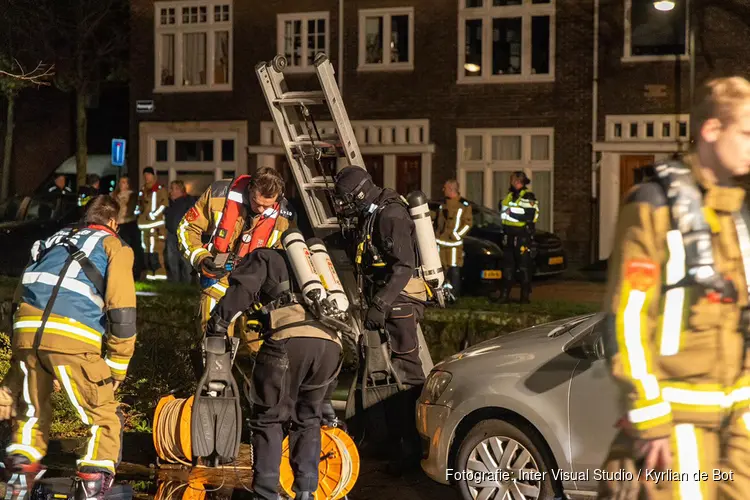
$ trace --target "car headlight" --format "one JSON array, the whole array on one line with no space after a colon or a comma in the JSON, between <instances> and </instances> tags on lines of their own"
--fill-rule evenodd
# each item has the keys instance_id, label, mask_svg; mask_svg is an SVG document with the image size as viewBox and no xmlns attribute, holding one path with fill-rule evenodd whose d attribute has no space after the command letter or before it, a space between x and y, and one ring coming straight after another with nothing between
<instances>
[{"instance_id":1,"label":"car headlight","mask_svg":"<svg viewBox=\"0 0 750 500\"><path fill-rule=\"evenodd\" d=\"M424 385L420 399L425 403L430 404L435 404L439 399L452 379L452 374L444 371L432 371L429 375Z\"/></svg>"}]
</instances>

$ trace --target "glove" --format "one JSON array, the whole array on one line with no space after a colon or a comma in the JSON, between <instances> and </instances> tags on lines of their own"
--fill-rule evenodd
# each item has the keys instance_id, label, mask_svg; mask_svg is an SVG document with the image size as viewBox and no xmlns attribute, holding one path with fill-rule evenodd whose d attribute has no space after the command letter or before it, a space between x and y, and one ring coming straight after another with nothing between
<instances>
[{"instance_id":1,"label":"glove","mask_svg":"<svg viewBox=\"0 0 750 500\"><path fill-rule=\"evenodd\" d=\"M0 390L0 421L4 420L8 420L16 416L15 402L11 392L8 388L2 387Z\"/></svg>"},{"instance_id":2,"label":"glove","mask_svg":"<svg viewBox=\"0 0 750 500\"><path fill-rule=\"evenodd\" d=\"M365 327L369 330L374 330L383 329L385 326L385 313L377 307L373 305L368 310L366 316L365 323Z\"/></svg>"},{"instance_id":3,"label":"glove","mask_svg":"<svg viewBox=\"0 0 750 500\"><path fill-rule=\"evenodd\" d=\"M223 267L217 266L214 261L213 257L205 257L201 262L201 274L207 277L219 279L230 273Z\"/></svg>"},{"instance_id":4,"label":"glove","mask_svg":"<svg viewBox=\"0 0 750 500\"><path fill-rule=\"evenodd\" d=\"M210 336L223 337L228 335L228 328L231 323L227 321L216 315L212 315L207 323L206 328L206 336Z\"/></svg>"}]
</instances>

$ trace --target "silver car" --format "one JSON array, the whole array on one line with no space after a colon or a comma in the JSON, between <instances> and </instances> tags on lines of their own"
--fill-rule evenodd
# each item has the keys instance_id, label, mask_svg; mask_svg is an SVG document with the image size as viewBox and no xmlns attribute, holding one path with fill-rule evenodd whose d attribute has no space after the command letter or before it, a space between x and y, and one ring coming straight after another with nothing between
<instances>
[{"instance_id":1,"label":"silver car","mask_svg":"<svg viewBox=\"0 0 750 500\"><path fill-rule=\"evenodd\" d=\"M593 497L601 474L600 469L616 432L615 424L621 414L617 400L618 390L606 366L601 335L606 325L604 315L599 313L562 320L507 334L474 346L437 364L428 377L417 406L417 424L425 449L422 468L429 477L441 483L455 485L464 499L499 500L514 500Z\"/></svg>"}]
</instances>

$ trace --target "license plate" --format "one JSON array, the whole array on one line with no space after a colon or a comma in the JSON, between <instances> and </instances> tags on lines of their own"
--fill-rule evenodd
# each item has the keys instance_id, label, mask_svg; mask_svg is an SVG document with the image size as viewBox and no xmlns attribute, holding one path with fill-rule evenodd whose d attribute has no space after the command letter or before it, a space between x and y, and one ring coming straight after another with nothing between
<instances>
[{"instance_id":1,"label":"license plate","mask_svg":"<svg viewBox=\"0 0 750 500\"><path fill-rule=\"evenodd\" d=\"M550 265L556 265L561 264L564 262L564 258L560 256L559 257L555 257L549 258L548 263Z\"/></svg>"},{"instance_id":2,"label":"license plate","mask_svg":"<svg viewBox=\"0 0 750 500\"><path fill-rule=\"evenodd\" d=\"M502 277L502 271L498 270L484 270L481 274L482 279L501 279Z\"/></svg>"}]
</instances>

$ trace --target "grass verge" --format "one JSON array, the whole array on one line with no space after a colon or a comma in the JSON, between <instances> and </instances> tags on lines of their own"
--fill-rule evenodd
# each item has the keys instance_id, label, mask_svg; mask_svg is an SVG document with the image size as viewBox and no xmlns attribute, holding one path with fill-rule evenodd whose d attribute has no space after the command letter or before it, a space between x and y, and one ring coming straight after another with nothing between
<instances>
[{"instance_id":1,"label":"grass verge","mask_svg":"<svg viewBox=\"0 0 750 500\"><path fill-rule=\"evenodd\" d=\"M198 292L194 287L164 283L138 283L137 290L141 292L154 292L158 295L138 296L138 333L136 350L125 382L119 392L118 397L123 405L126 431L150 432L153 411L160 397L173 392L179 398L195 391L194 353L200 339L197 332ZM455 307L443 310L427 309L422 326L433 359L436 362L460 351L464 345L477 343L516 330L564 318L596 311L599 304L574 303L562 301L542 301L527 305L498 305L485 298L463 298ZM51 435L55 438L81 437L86 434L74 409L60 392L53 395L54 414ZM10 362L11 354L7 321L0 331L0 379L6 375ZM0 301L10 300L18 280L14 278L0 277Z\"/></svg>"}]
</instances>

